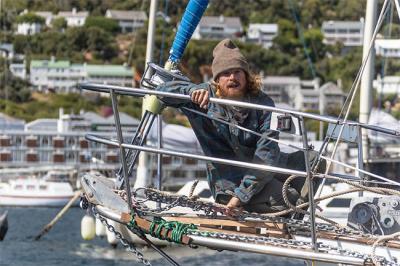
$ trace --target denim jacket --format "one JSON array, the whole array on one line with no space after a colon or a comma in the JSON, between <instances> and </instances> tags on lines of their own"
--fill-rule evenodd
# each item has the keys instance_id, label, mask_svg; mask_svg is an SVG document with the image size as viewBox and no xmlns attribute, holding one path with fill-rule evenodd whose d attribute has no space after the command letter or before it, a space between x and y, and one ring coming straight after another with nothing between
<instances>
[{"instance_id":1,"label":"denim jacket","mask_svg":"<svg viewBox=\"0 0 400 266\"><path fill-rule=\"evenodd\" d=\"M168 106L179 108L185 107L205 113L208 117L205 117L189 111L185 109L180 110L187 116L205 155L220 158L256 163L260 163L272 166L278 165L280 151L277 143L264 138L223 123L209 119L209 117L215 117L241 126L273 138L278 138L278 132L270 130L271 112L260 110L248 109L248 114L244 121L240 124L234 120L231 114L221 105L209 102L207 110L201 108L192 101L166 97L160 99ZM264 187L273 177L273 173L269 172L238 167L216 163L207 163L207 176L211 191L216 201L222 203L234 195L239 198L241 202L245 204L256 194L261 191ZM189 82L177 81L172 81L161 85L156 89L162 91L190 95L194 90L204 89L208 90L210 97L216 97L215 92L210 83L194 84ZM244 100L248 102L261 105L274 106L273 100L265 94L260 91L257 95L247 95Z\"/></svg>"}]
</instances>

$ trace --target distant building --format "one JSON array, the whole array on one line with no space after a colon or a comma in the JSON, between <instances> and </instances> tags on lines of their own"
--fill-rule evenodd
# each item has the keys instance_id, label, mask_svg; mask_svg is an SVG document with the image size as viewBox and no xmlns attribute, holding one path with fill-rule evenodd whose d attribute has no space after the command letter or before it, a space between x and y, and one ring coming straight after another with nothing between
<instances>
[{"instance_id":1,"label":"distant building","mask_svg":"<svg viewBox=\"0 0 400 266\"><path fill-rule=\"evenodd\" d=\"M363 18L359 21L324 21L322 25L322 32L324 36L324 40L323 40L325 44L333 45L338 42L344 43L342 44L347 47L358 46L362 46L363 44L364 22Z\"/></svg>"},{"instance_id":2,"label":"distant building","mask_svg":"<svg viewBox=\"0 0 400 266\"><path fill-rule=\"evenodd\" d=\"M122 33L131 32L133 32L140 28L142 28L147 20L147 16L145 12L143 11L129 11L111 10L107 10L105 16L106 17L114 20L117 21Z\"/></svg>"},{"instance_id":3,"label":"distant building","mask_svg":"<svg viewBox=\"0 0 400 266\"><path fill-rule=\"evenodd\" d=\"M35 12L35 14L41 17L45 20L45 24L47 27L51 27L52 26L52 22L55 17L55 16L52 12L46 11L38 11L40 12Z\"/></svg>"},{"instance_id":4,"label":"distant building","mask_svg":"<svg viewBox=\"0 0 400 266\"><path fill-rule=\"evenodd\" d=\"M76 8L73 8L71 12L65 12L65 11L57 13L57 17L62 17L66 20L67 24L68 27L81 26L83 26L84 25L89 13L86 11L77 11Z\"/></svg>"},{"instance_id":5,"label":"distant building","mask_svg":"<svg viewBox=\"0 0 400 266\"><path fill-rule=\"evenodd\" d=\"M0 114L0 168L52 167L71 167L85 171L92 169L108 171L113 175L120 166L119 149L115 146L88 141L84 136L88 133L110 139L117 139L113 115L104 117L92 112L81 113L77 115L67 114L60 110L58 119L39 119L26 124L25 130L18 124L18 128L2 127L2 118ZM183 158L171 156L163 156L163 180L168 183L181 185L189 180L200 178L204 179L206 175L204 162L198 161L188 158ZM198 144L194 145L190 139L197 140L191 129L175 125L171 127L164 126L163 142L167 148L193 153L202 153ZM126 142L130 142L138 126L140 121L120 111L120 122ZM150 177L155 177L157 170L155 154L146 154L149 158ZM171 138L175 138L175 142L171 142ZM185 132L183 138L181 132ZM147 145L153 145L152 141ZM177 138L178 131L180 135ZM150 136L150 140L154 137Z\"/></svg>"},{"instance_id":6,"label":"distant building","mask_svg":"<svg viewBox=\"0 0 400 266\"><path fill-rule=\"evenodd\" d=\"M23 130L24 128L25 121L19 119L13 118L9 116L2 113L0 113L0 128L4 130Z\"/></svg>"},{"instance_id":7,"label":"distant building","mask_svg":"<svg viewBox=\"0 0 400 266\"><path fill-rule=\"evenodd\" d=\"M25 63L11 63L9 67L13 75L20 78L25 80L27 79L27 75L26 70Z\"/></svg>"},{"instance_id":8,"label":"distant building","mask_svg":"<svg viewBox=\"0 0 400 266\"><path fill-rule=\"evenodd\" d=\"M32 35L36 34L40 32L42 28L42 24L40 23L31 23L23 22L17 24L17 29L16 33L18 34L25 35Z\"/></svg>"},{"instance_id":9,"label":"distant building","mask_svg":"<svg viewBox=\"0 0 400 266\"><path fill-rule=\"evenodd\" d=\"M72 64L66 60L56 60L53 58L50 60L32 60L30 66L30 75L29 79L33 90L42 91L53 90L61 93L76 92L77 84L81 82L88 82L124 86L132 86L133 78L133 71L131 68L120 65L101 65L79 64ZM24 64L11 64L10 69L13 74L23 79L27 78Z\"/></svg>"},{"instance_id":10,"label":"distant building","mask_svg":"<svg viewBox=\"0 0 400 266\"><path fill-rule=\"evenodd\" d=\"M241 37L243 32L243 28L239 17L225 17L222 15L218 16L203 16L200 21L199 24L195 30L192 38L197 40L204 39L214 39L218 40L228 38L232 38L232 39Z\"/></svg>"},{"instance_id":11,"label":"distant building","mask_svg":"<svg viewBox=\"0 0 400 266\"><path fill-rule=\"evenodd\" d=\"M400 39L376 39L375 42L375 47L376 55L379 55L383 57L394 58L399 58L400 56Z\"/></svg>"},{"instance_id":12,"label":"distant building","mask_svg":"<svg viewBox=\"0 0 400 266\"><path fill-rule=\"evenodd\" d=\"M325 110L332 107L341 106L343 103L345 95L341 89L333 83L329 82L320 87L319 79L309 80L302 80L298 77L282 76L268 76L263 79L263 91L273 99L275 103L286 104L295 109L304 111L311 110L318 112L320 111L320 102Z\"/></svg>"},{"instance_id":13,"label":"distant building","mask_svg":"<svg viewBox=\"0 0 400 266\"><path fill-rule=\"evenodd\" d=\"M14 58L14 49L13 44L9 43L0 43L0 56L12 60L10 59Z\"/></svg>"},{"instance_id":14,"label":"distant building","mask_svg":"<svg viewBox=\"0 0 400 266\"><path fill-rule=\"evenodd\" d=\"M278 25L276 24L249 24L249 26L247 34L247 41L252 43L256 43L261 45L265 48L267 49L271 47L273 43L273 39L277 36L278 32Z\"/></svg>"},{"instance_id":15,"label":"distant building","mask_svg":"<svg viewBox=\"0 0 400 266\"><path fill-rule=\"evenodd\" d=\"M380 75L378 75L377 79L373 81L373 88L377 90L377 93L382 94L396 94L400 95L400 76L386 76L382 79Z\"/></svg>"}]
</instances>

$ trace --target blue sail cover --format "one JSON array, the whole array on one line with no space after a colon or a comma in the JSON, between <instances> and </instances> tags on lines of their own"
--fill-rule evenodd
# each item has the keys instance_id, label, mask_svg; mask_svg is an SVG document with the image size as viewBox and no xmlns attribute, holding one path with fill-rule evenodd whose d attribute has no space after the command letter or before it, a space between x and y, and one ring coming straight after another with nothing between
<instances>
[{"instance_id":1,"label":"blue sail cover","mask_svg":"<svg viewBox=\"0 0 400 266\"><path fill-rule=\"evenodd\" d=\"M190 0L187 6L183 16L171 48L170 53L169 60L176 63L180 60L185 49L187 45L203 14L210 0Z\"/></svg>"}]
</instances>

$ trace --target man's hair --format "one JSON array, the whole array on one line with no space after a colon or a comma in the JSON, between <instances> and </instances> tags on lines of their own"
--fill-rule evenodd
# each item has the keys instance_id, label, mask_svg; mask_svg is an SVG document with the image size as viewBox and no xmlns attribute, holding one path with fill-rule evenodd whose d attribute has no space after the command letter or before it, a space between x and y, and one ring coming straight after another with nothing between
<instances>
[{"instance_id":1,"label":"man's hair","mask_svg":"<svg viewBox=\"0 0 400 266\"><path fill-rule=\"evenodd\" d=\"M258 93L261 89L262 84L262 80L260 75L253 74L249 74L246 72L245 71L247 85L246 88L247 89L246 94L248 94L257 95ZM211 83L215 88L217 97L221 97L221 90L218 82L212 80Z\"/></svg>"}]
</instances>

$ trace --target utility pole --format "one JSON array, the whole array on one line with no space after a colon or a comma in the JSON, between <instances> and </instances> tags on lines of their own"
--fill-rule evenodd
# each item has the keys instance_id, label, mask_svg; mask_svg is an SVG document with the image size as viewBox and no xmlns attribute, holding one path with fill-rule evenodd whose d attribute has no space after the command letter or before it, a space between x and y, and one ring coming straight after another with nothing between
<instances>
[{"instance_id":1,"label":"utility pole","mask_svg":"<svg viewBox=\"0 0 400 266\"><path fill-rule=\"evenodd\" d=\"M372 109L372 85L374 74L375 51L372 45L369 57L364 70L362 74L361 81L360 102L360 106L359 121L362 123L368 123L371 107ZM378 0L367 0L366 16L365 20L364 29L363 54L363 62L367 58L369 51L370 43L373 36L374 29L376 24L376 17ZM367 161L369 159L368 138L368 130L362 130L363 161Z\"/></svg>"},{"instance_id":2,"label":"utility pole","mask_svg":"<svg viewBox=\"0 0 400 266\"><path fill-rule=\"evenodd\" d=\"M147 63L153 61L154 40L156 20L156 15L158 0L151 0L150 6L149 17L148 31L146 51L146 63L145 68L147 67ZM142 151L139 155L139 160L137 169L135 185L134 186L135 188L142 187L146 187L149 182L149 173L148 169L149 165L149 161L146 153ZM145 78L150 78L152 74L147 70ZM145 111L142 106L142 117Z\"/></svg>"}]
</instances>

